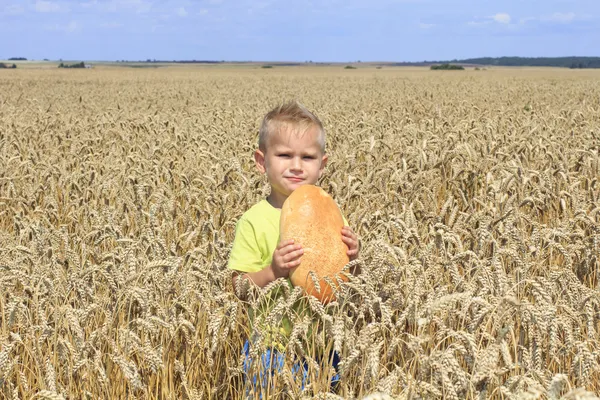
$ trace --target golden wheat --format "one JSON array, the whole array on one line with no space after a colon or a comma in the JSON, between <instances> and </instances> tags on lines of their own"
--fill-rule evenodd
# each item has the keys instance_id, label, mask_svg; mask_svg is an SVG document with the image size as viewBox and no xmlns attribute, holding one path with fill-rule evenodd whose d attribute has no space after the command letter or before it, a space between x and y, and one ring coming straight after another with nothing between
<instances>
[{"instance_id":1,"label":"golden wheat","mask_svg":"<svg viewBox=\"0 0 600 400\"><path fill-rule=\"evenodd\" d=\"M365 68L350 71L332 67L279 69L186 67L151 70L101 67L87 71L14 70L0 75L0 393L3 398L242 398L248 396L307 398L592 398L600 389L600 296L598 292L600 241L600 89L598 72L545 69L498 69L443 74L419 69ZM226 264L238 216L269 192L264 178L255 171L252 158L261 117L274 104L295 97L315 111L325 124L330 160L321 184L336 200L361 241L361 257L346 268L360 270L336 291L336 300L327 305L308 299L314 322L293 312L302 295L280 279L261 291L239 278L234 289ZM273 387L262 391L244 380L242 346L247 337L259 339L267 333L250 329L248 313L267 306L269 291L281 291L283 299L264 320L273 325L287 318L294 324L282 371L272 376ZM327 392L334 372L322 355L339 352L341 381L335 394ZM311 384L301 391L292 369L298 358L306 358ZM249 351L255 361L265 349L257 343ZM248 374L259 374L260 363L252 364Z\"/></svg>"}]
</instances>

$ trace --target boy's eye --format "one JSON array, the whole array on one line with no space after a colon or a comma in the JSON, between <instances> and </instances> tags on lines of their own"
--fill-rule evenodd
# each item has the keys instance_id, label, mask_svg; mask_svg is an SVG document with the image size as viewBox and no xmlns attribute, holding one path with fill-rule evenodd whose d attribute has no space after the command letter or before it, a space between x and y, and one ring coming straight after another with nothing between
<instances>
[{"instance_id":1,"label":"boy's eye","mask_svg":"<svg viewBox=\"0 0 600 400\"><path fill-rule=\"evenodd\" d=\"M303 158L306 160L313 160L317 158L314 156L304 156Z\"/></svg>"},{"instance_id":2,"label":"boy's eye","mask_svg":"<svg viewBox=\"0 0 600 400\"><path fill-rule=\"evenodd\" d=\"M282 153L278 154L278 157L287 158L291 157L290 156L289 154L285 153Z\"/></svg>"}]
</instances>

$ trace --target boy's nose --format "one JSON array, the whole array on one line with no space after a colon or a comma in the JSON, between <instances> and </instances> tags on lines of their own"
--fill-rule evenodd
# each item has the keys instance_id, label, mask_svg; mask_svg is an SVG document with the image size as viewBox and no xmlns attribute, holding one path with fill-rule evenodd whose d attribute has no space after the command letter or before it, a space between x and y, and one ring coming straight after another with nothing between
<instances>
[{"instance_id":1,"label":"boy's nose","mask_svg":"<svg viewBox=\"0 0 600 400\"><path fill-rule=\"evenodd\" d=\"M293 159L292 157L291 169L296 170L301 170L301 162L300 158L294 157Z\"/></svg>"}]
</instances>

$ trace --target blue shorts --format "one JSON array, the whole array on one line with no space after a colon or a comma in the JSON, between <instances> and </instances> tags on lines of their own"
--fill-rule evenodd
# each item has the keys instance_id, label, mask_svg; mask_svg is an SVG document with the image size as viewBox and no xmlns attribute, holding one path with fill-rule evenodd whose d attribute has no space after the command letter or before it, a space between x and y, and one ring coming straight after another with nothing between
<instances>
[{"instance_id":1,"label":"blue shorts","mask_svg":"<svg viewBox=\"0 0 600 400\"><path fill-rule=\"evenodd\" d=\"M281 372L285 363L285 354L273 348L267 350L259 356L261 364L259 370L258 376L255 375L251 377L252 383L252 387L256 388L261 387L265 389L269 386L269 381L273 376L276 371ZM302 391L309 382L308 365L305 361L296 361L293 365L291 371L295 381L299 386ZM247 339L243 348L243 355L244 359L242 368L243 368L245 380L249 379L248 375L252 361L250 357L250 343ZM337 373L332 377L330 389L333 390L339 385L340 378L338 371L339 357L337 353L333 351L332 364Z\"/></svg>"}]
</instances>

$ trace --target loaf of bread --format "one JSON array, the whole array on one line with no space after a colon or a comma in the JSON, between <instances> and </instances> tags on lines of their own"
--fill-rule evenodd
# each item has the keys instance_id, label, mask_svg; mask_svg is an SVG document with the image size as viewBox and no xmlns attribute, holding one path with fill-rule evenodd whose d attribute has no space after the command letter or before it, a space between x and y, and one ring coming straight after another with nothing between
<instances>
[{"instance_id":1,"label":"loaf of bread","mask_svg":"<svg viewBox=\"0 0 600 400\"><path fill-rule=\"evenodd\" d=\"M324 278L329 277L335 285L337 276L344 280L348 280L345 276L339 273L349 261L347 254L348 249L342 238L341 232L344 222L341 212L332 197L319 187L312 185L303 185L298 188L287 198L282 207L280 221L280 240L293 239L296 244L300 244L305 252L301 257L299 266L290 271L290 280L294 286L302 286L307 294L315 296L324 304L335 299L333 291ZM313 270L318 278L318 289L308 273Z\"/></svg>"}]
</instances>

